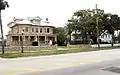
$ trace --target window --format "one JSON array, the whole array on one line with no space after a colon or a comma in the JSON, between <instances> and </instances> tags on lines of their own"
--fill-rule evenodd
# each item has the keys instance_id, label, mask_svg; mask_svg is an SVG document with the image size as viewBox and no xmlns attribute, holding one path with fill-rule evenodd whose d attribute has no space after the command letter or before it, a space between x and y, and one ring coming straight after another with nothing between
<instances>
[{"instance_id":1,"label":"window","mask_svg":"<svg viewBox=\"0 0 120 75\"><path fill-rule=\"evenodd\" d=\"M32 32L34 32L34 28L32 28Z\"/></svg>"},{"instance_id":2,"label":"window","mask_svg":"<svg viewBox=\"0 0 120 75\"><path fill-rule=\"evenodd\" d=\"M47 28L47 33L49 33L49 28Z\"/></svg>"},{"instance_id":3,"label":"window","mask_svg":"<svg viewBox=\"0 0 120 75\"><path fill-rule=\"evenodd\" d=\"M18 33L18 28L16 26L13 31L16 33Z\"/></svg>"},{"instance_id":4,"label":"window","mask_svg":"<svg viewBox=\"0 0 120 75\"><path fill-rule=\"evenodd\" d=\"M46 28L44 28L44 32L46 33Z\"/></svg>"},{"instance_id":5,"label":"window","mask_svg":"<svg viewBox=\"0 0 120 75\"><path fill-rule=\"evenodd\" d=\"M42 28L40 28L40 33L42 33Z\"/></svg>"},{"instance_id":6,"label":"window","mask_svg":"<svg viewBox=\"0 0 120 75\"><path fill-rule=\"evenodd\" d=\"M104 38L104 35L101 35L101 38Z\"/></svg>"},{"instance_id":7,"label":"window","mask_svg":"<svg viewBox=\"0 0 120 75\"><path fill-rule=\"evenodd\" d=\"M28 32L28 27L27 28L26 26L25 31Z\"/></svg>"},{"instance_id":8,"label":"window","mask_svg":"<svg viewBox=\"0 0 120 75\"><path fill-rule=\"evenodd\" d=\"M16 33L18 33L18 29L16 29Z\"/></svg>"},{"instance_id":9,"label":"window","mask_svg":"<svg viewBox=\"0 0 120 75\"><path fill-rule=\"evenodd\" d=\"M36 32L38 33L38 28L36 28Z\"/></svg>"}]
</instances>

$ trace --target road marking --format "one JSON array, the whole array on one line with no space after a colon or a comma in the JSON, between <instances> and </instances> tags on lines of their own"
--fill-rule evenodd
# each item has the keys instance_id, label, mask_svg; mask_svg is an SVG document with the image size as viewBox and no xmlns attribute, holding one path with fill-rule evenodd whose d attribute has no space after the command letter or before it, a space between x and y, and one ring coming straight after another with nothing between
<instances>
[{"instance_id":1,"label":"road marking","mask_svg":"<svg viewBox=\"0 0 120 75\"><path fill-rule=\"evenodd\" d=\"M41 69L33 68L0 68L0 70L29 70L27 71L31 70L34 71L39 70Z\"/></svg>"},{"instance_id":2,"label":"road marking","mask_svg":"<svg viewBox=\"0 0 120 75\"><path fill-rule=\"evenodd\" d=\"M44 62L47 60L43 61L42 60L42 64L40 61L35 64L36 66L37 65L41 66L40 65L44 66L48 66L48 67L52 65L54 67L46 68L37 68L39 69L35 68L18 68L20 67L16 68L0 68L0 70L7 70L20 71L18 72L11 73L9 74L4 74L7 75L16 75L28 73L32 72L41 71L45 71L52 70L56 69L65 68L76 66L80 66L81 64L86 65L84 64L89 64L99 62L105 59L101 56L93 56L91 57L85 57L85 59L82 58L82 60L77 60L79 59L73 60L75 59L69 60L62 60L60 61L56 59L57 60L52 60L52 58L50 62ZM24 62L26 63L24 63L14 62L14 64L19 64L17 65L22 64L26 64L27 66L27 63L30 65L34 65L33 63ZM23 72L20 72L21 71Z\"/></svg>"},{"instance_id":3,"label":"road marking","mask_svg":"<svg viewBox=\"0 0 120 75\"><path fill-rule=\"evenodd\" d=\"M93 58L90 57L84 60L81 60L82 63L80 64L90 64L103 61L104 59L104 58L100 56L95 56L97 57L91 57Z\"/></svg>"},{"instance_id":4,"label":"road marking","mask_svg":"<svg viewBox=\"0 0 120 75\"><path fill-rule=\"evenodd\" d=\"M62 64L55 66L58 68L65 68L69 67L76 66L76 64L69 63L67 64Z\"/></svg>"},{"instance_id":5,"label":"road marking","mask_svg":"<svg viewBox=\"0 0 120 75\"><path fill-rule=\"evenodd\" d=\"M6 75L15 75L28 73L38 71L42 70L41 69L31 68L1 68L1 70L9 70L18 71L22 71L23 72L18 72L3 74Z\"/></svg>"}]
</instances>

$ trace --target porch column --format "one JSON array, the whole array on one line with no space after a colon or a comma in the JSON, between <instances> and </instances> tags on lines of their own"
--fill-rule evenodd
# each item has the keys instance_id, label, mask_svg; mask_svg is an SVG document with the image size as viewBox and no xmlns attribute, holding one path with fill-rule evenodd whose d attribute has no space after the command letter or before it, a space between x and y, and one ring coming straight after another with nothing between
<instances>
[{"instance_id":1,"label":"porch column","mask_svg":"<svg viewBox=\"0 0 120 75\"><path fill-rule=\"evenodd\" d=\"M12 36L10 36L10 40L12 43L13 39Z\"/></svg>"},{"instance_id":2,"label":"porch column","mask_svg":"<svg viewBox=\"0 0 120 75\"><path fill-rule=\"evenodd\" d=\"M28 41L29 45L28 43L29 47L31 44L30 39L31 39L29 35L28 38L29 43Z\"/></svg>"},{"instance_id":3,"label":"porch column","mask_svg":"<svg viewBox=\"0 0 120 75\"><path fill-rule=\"evenodd\" d=\"M38 40L37 36L34 36L34 41L37 41Z\"/></svg>"},{"instance_id":4,"label":"porch column","mask_svg":"<svg viewBox=\"0 0 120 75\"><path fill-rule=\"evenodd\" d=\"M55 35L54 39L55 37L55 41L57 41L57 36Z\"/></svg>"},{"instance_id":5,"label":"porch column","mask_svg":"<svg viewBox=\"0 0 120 75\"><path fill-rule=\"evenodd\" d=\"M18 43L20 47L20 36L18 36Z\"/></svg>"},{"instance_id":6,"label":"porch column","mask_svg":"<svg viewBox=\"0 0 120 75\"><path fill-rule=\"evenodd\" d=\"M29 42L31 38L29 37L31 36L28 36L28 40Z\"/></svg>"},{"instance_id":7,"label":"porch column","mask_svg":"<svg viewBox=\"0 0 120 75\"><path fill-rule=\"evenodd\" d=\"M23 37L23 41L26 41L25 38L24 34Z\"/></svg>"},{"instance_id":8,"label":"porch column","mask_svg":"<svg viewBox=\"0 0 120 75\"><path fill-rule=\"evenodd\" d=\"M20 35L18 40L20 41Z\"/></svg>"},{"instance_id":9,"label":"porch column","mask_svg":"<svg viewBox=\"0 0 120 75\"><path fill-rule=\"evenodd\" d=\"M38 46L40 46L40 37L38 35Z\"/></svg>"},{"instance_id":10,"label":"porch column","mask_svg":"<svg viewBox=\"0 0 120 75\"><path fill-rule=\"evenodd\" d=\"M45 44L47 44L47 41L46 43L47 39L46 34L45 36Z\"/></svg>"},{"instance_id":11,"label":"porch column","mask_svg":"<svg viewBox=\"0 0 120 75\"><path fill-rule=\"evenodd\" d=\"M11 46L12 40L11 41L11 36L10 35L8 40L9 40L8 44L10 45L8 46Z\"/></svg>"},{"instance_id":12,"label":"porch column","mask_svg":"<svg viewBox=\"0 0 120 75\"><path fill-rule=\"evenodd\" d=\"M13 46L13 38L14 37L10 36L10 45Z\"/></svg>"},{"instance_id":13,"label":"porch column","mask_svg":"<svg viewBox=\"0 0 120 75\"><path fill-rule=\"evenodd\" d=\"M57 45L58 47L57 42L57 37L56 34L54 38L55 40L55 47L57 50Z\"/></svg>"}]
</instances>

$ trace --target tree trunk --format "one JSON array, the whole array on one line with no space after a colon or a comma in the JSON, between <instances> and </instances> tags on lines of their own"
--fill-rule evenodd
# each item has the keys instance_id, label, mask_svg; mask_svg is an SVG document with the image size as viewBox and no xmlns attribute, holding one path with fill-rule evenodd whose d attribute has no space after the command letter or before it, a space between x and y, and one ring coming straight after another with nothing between
<instances>
[{"instance_id":1,"label":"tree trunk","mask_svg":"<svg viewBox=\"0 0 120 75\"><path fill-rule=\"evenodd\" d=\"M111 38L112 42L111 40L111 46L113 47L114 46L113 42L114 38L114 34L112 34L112 40Z\"/></svg>"},{"instance_id":2,"label":"tree trunk","mask_svg":"<svg viewBox=\"0 0 120 75\"><path fill-rule=\"evenodd\" d=\"M71 34L68 36L70 36L69 43L71 43Z\"/></svg>"},{"instance_id":3,"label":"tree trunk","mask_svg":"<svg viewBox=\"0 0 120 75\"><path fill-rule=\"evenodd\" d=\"M2 45L2 55L4 55L4 44L5 46L4 42L3 31L2 27L3 29L2 25L1 14L1 9L0 12L0 23L1 33Z\"/></svg>"}]
</instances>

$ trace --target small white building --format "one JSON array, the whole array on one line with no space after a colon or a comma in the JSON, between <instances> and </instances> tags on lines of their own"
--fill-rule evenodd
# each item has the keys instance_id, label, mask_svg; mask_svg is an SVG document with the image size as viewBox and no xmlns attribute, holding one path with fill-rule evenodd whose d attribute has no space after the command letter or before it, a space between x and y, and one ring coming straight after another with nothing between
<instances>
[{"instance_id":1,"label":"small white building","mask_svg":"<svg viewBox=\"0 0 120 75\"><path fill-rule=\"evenodd\" d=\"M112 35L108 33L107 29L104 33L103 32L99 38L101 41L101 42L105 42L109 43L113 42L111 41L112 39Z\"/></svg>"},{"instance_id":2,"label":"small white building","mask_svg":"<svg viewBox=\"0 0 120 75\"><path fill-rule=\"evenodd\" d=\"M77 35L81 35L81 32L77 31L75 32L74 30L71 34L71 41L75 40L75 37L74 35L77 34ZM82 37L78 37L76 40L79 39L77 40L82 39Z\"/></svg>"}]
</instances>

